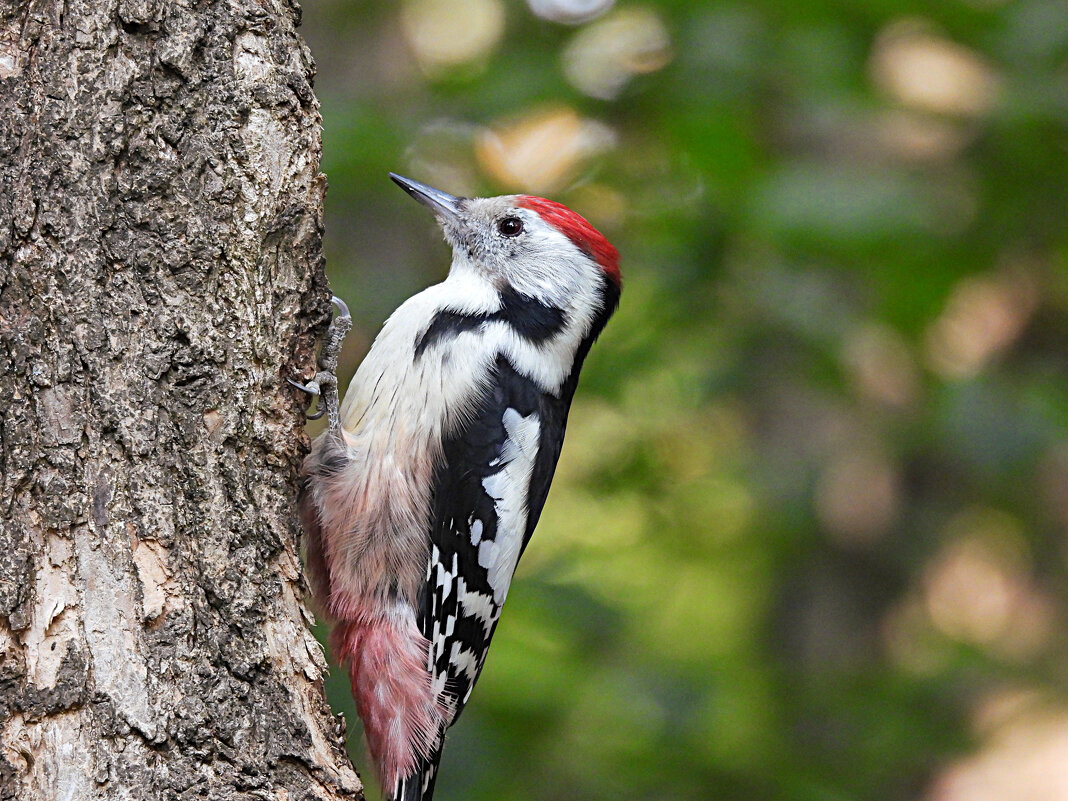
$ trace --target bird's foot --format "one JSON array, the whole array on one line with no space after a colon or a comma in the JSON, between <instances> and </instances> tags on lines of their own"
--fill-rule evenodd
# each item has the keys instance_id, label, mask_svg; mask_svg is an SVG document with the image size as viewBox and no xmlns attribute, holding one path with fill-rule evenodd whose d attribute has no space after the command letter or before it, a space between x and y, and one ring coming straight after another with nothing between
<instances>
[{"instance_id":1,"label":"bird's foot","mask_svg":"<svg viewBox=\"0 0 1068 801\"><path fill-rule=\"evenodd\" d=\"M305 419L313 420L321 418L326 411L322 388L330 385L331 378L336 388L336 378L332 373L320 372L305 384L291 379L286 379L289 384L318 399L317 407L315 412L307 411Z\"/></svg>"},{"instance_id":2,"label":"bird's foot","mask_svg":"<svg viewBox=\"0 0 1068 801\"><path fill-rule=\"evenodd\" d=\"M351 328L352 322L348 307L339 297L333 296L331 300L335 308L336 312L329 327L319 354L319 365L321 369L335 373L341 348L345 337Z\"/></svg>"},{"instance_id":3,"label":"bird's foot","mask_svg":"<svg viewBox=\"0 0 1068 801\"><path fill-rule=\"evenodd\" d=\"M336 310L320 349L318 360L319 372L305 384L287 378L290 384L318 398L316 412L307 414L307 419L318 419L326 413L330 430L336 430L340 427L339 412L339 397L336 370L341 347L352 323L348 308L340 298L333 296L332 301Z\"/></svg>"}]
</instances>

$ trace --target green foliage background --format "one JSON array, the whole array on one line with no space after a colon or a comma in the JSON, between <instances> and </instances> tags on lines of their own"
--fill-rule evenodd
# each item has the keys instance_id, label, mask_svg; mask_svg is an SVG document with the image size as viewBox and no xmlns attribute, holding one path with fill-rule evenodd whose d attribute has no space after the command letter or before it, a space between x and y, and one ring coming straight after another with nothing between
<instances>
[{"instance_id":1,"label":"green foliage background","mask_svg":"<svg viewBox=\"0 0 1068 801\"><path fill-rule=\"evenodd\" d=\"M399 15L412 3L309 0L303 28L318 61L324 125L328 265L335 291L351 303L356 324L342 378L348 377L387 314L409 295L444 276L449 256L426 212L388 182L390 169L434 184L435 174L460 176L444 190L496 194L529 188L503 181L476 156L478 131L548 108L565 108L611 132L609 146L578 160L551 194L592 219L622 251L625 286L621 308L587 363L548 508L519 571L484 675L446 750L438 798L458 799L820 799L982 798L950 793L948 767L996 747L998 731L1056 718L1064 710L1068 437L1068 5L1061 0L798 0L622 2L610 14L640 10L660 20L671 46L609 100L591 98L568 81L561 57L586 28L539 20L523 2L505 3L503 35L480 57L440 71L421 72ZM986 83L970 105L930 102L910 98L884 70L910 61L900 41L918 41L978 68ZM366 766L348 690L339 670L329 681L335 708L347 714L356 765ZM940 68L922 60L911 85L937 89Z\"/></svg>"}]
</instances>

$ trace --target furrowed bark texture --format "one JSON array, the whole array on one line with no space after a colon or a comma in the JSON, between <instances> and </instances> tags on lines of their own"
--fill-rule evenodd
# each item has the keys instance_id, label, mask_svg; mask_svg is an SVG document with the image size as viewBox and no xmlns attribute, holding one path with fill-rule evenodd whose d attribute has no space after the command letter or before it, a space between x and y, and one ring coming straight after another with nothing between
<instances>
[{"instance_id":1,"label":"furrowed bark texture","mask_svg":"<svg viewBox=\"0 0 1068 801\"><path fill-rule=\"evenodd\" d=\"M322 176L318 173L319 123L310 56L295 30L300 10L284 0L36 0L0 5L0 657L0 797L57 801L96 799L335 799L360 797L360 788L323 695L321 650L307 629L294 488L304 447L302 400L283 378L310 373L314 344L329 311L321 260Z\"/></svg>"}]
</instances>

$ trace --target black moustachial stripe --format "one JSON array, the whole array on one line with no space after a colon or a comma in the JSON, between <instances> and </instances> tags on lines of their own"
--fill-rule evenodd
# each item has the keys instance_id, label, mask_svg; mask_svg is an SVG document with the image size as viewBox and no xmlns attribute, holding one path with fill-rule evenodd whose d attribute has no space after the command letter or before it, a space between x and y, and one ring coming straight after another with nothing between
<instances>
[{"instance_id":1,"label":"black moustachial stripe","mask_svg":"<svg viewBox=\"0 0 1068 801\"><path fill-rule=\"evenodd\" d=\"M427 348L439 340L455 336L463 332L477 329L481 325L491 319L491 315L485 314L466 314L449 311L437 311L426 331L417 336L415 344L415 357L417 361Z\"/></svg>"},{"instance_id":2,"label":"black moustachial stripe","mask_svg":"<svg viewBox=\"0 0 1068 801\"><path fill-rule=\"evenodd\" d=\"M501 294L503 308L493 317L510 323L521 336L536 343L540 343L560 332L566 323L566 315L562 309L546 304L539 300L522 294L508 286Z\"/></svg>"},{"instance_id":3,"label":"black moustachial stripe","mask_svg":"<svg viewBox=\"0 0 1068 801\"><path fill-rule=\"evenodd\" d=\"M419 359L426 349L441 340L474 330L486 323L494 321L504 321L511 325L520 336L535 343L543 342L561 331L566 323L566 315L563 310L516 291L508 285L501 293L502 306L497 312L470 314L446 310L437 312L426 330L419 335L415 342L415 358Z\"/></svg>"}]
</instances>

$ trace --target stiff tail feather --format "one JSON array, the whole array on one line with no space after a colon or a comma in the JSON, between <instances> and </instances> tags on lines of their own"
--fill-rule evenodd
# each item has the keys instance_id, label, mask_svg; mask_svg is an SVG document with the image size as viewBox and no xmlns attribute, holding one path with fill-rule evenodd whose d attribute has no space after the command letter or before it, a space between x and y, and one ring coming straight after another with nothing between
<instances>
[{"instance_id":1,"label":"stiff tail feather","mask_svg":"<svg viewBox=\"0 0 1068 801\"><path fill-rule=\"evenodd\" d=\"M424 759L420 759L413 773L401 780L394 790L392 794L388 796L388 801L432 801L436 779L438 766L441 756L443 740L439 739L433 753Z\"/></svg>"},{"instance_id":2,"label":"stiff tail feather","mask_svg":"<svg viewBox=\"0 0 1068 801\"><path fill-rule=\"evenodd\" d=\"M427 666L430 643L418 632L413 615L369 620L342 620L335 623L331 636L331 647L338 660L346 664L358 712L363 721L367 744L386 794L393 790L409 792L405 785L428 765L436 766L440 753L443 736L449 722L447 706L434 690ZM394 793L391 798L429 799L430 795L399 796Z\"/></svg>"}]
</instances>

